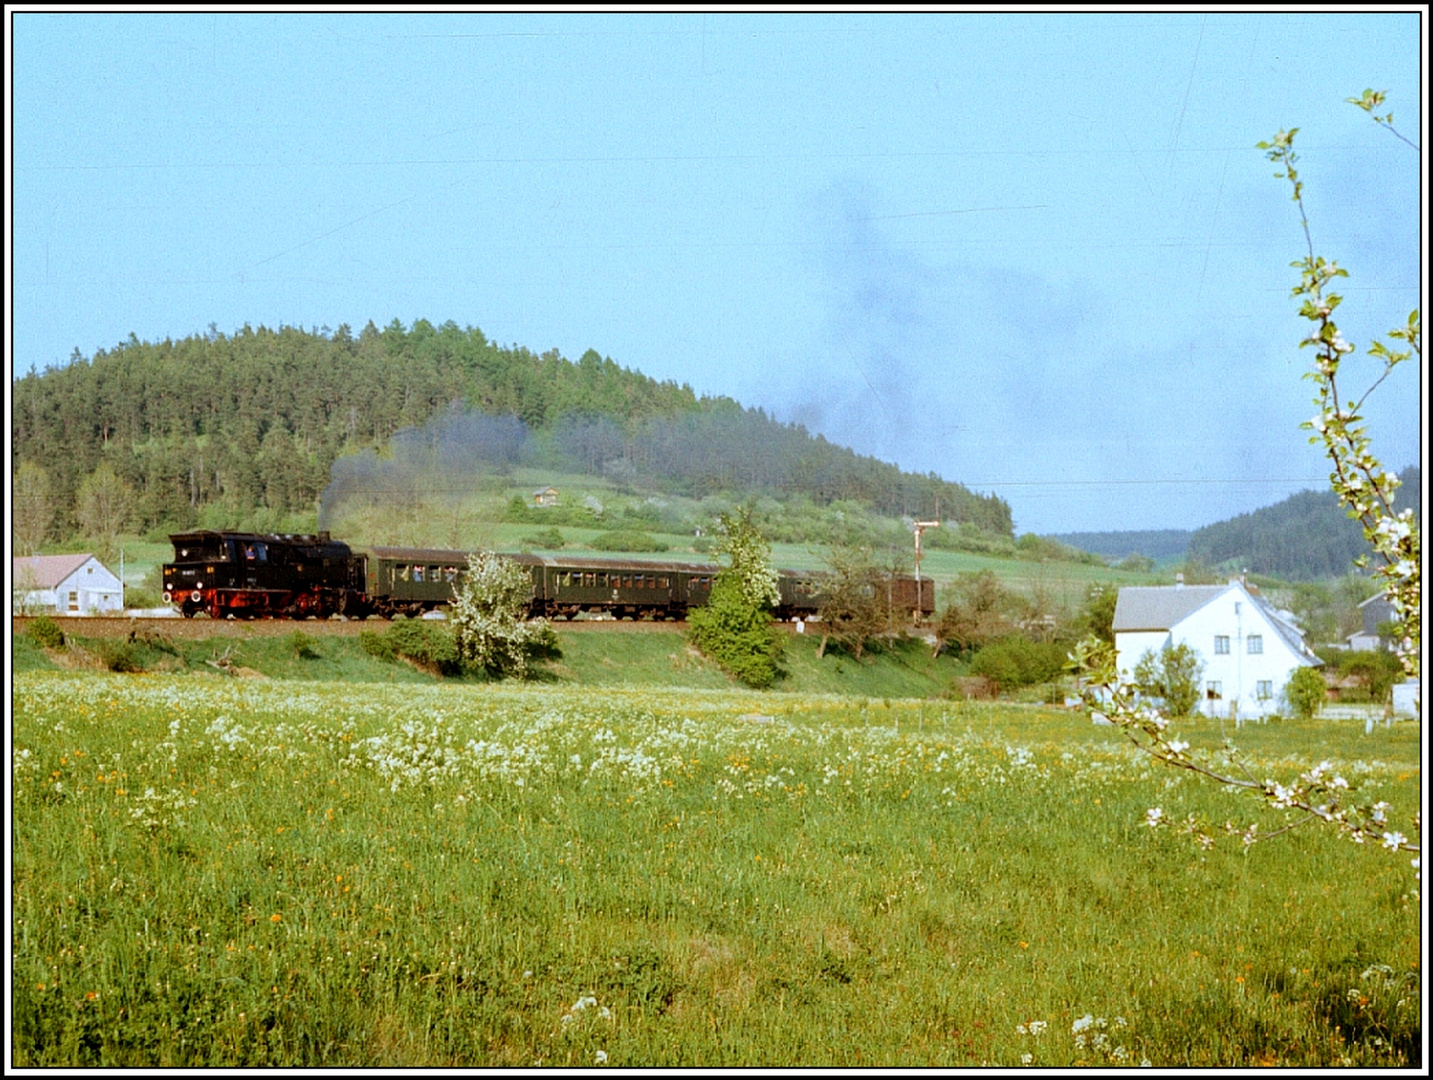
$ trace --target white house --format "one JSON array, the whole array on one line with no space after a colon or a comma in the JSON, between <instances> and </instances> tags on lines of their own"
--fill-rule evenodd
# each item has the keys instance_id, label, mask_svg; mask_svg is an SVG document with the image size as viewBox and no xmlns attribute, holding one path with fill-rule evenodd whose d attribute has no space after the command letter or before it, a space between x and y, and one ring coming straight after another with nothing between
<instances>
[{"instance_id":1,"label":"white house","mask_svg":"<svg viewBox=\"0 0 1433 1080\"><path fill-rule=\"evenodd\" d=\"M12 559L12 606L14 612L49 611L62 615L117 613L124 609L121 581L92 554L67 555L17 557Z\"/></svg>"},{"instance_id":2,"label":"white house","mask_svg":"<svg viewBox=\"0 0 1433 1080\"><path fill-rule=\"evenodd\" d=\"M1113 622L1118 666L1129 676L1145 652L1183 644L1192 648L1202 662L1203 691L1199 711L1207 716L1262 716L1278 711L1281 695L1292 673L1300 666L1320 666L1322 662L1309 649L1291 614L1276 609L1251 586L1236 578L1223 585L1120 588Z\"/></svg>"}]
</instances>

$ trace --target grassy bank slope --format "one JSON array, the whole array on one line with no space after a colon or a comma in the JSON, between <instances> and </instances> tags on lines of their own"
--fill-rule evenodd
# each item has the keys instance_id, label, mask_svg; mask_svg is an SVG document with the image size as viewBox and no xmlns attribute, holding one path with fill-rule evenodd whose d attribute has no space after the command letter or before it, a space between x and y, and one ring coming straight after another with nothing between
<instances>
[{"instance_id":1,"label":"grassy bank slope","mask_svg":"<svg viewBox=\"0 0 1433 1080\"><path fill-rule=\"evenodd\" d=\"M307 635L300 629L279 637L170 640L159 634L147 645L82 637L82 625L64 624L69 644L60 650L43 650L23 635L15 639L11 662L15 671L63 670L102 671L121 648L140 672L222 678L238 677L354 683L483 682L476 677L439 680L439 676L404 662L384 662L364 653L357 638ZM616 630L557 630L563 658L544 666L536 680L543 685L598 687L725 689L735 685L717 666L691 648L678 628L656 626ZM791 634L787 639L786 677L775 687L778 692L849 694L871 697L932 697L948 691L955 677L965 673L965 664L948 655L932 659L930 646L916 639L871 649L861 662L833 650L818 661L819 636Z\"/></svg>"}]
</instances>

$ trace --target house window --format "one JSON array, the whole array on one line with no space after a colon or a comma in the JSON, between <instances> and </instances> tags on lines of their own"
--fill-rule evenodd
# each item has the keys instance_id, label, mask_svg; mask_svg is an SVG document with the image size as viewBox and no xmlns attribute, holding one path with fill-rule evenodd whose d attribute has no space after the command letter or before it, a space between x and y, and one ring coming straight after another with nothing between
<instances>
[{"instance_id":1,"label":"house window","mask_svg":"<svg viewBox=\"0 0 1433 1080\"><path fill-rule=\"evenodd\" d=\"M1222 681L1212 680L1206 683L1206 699L1213 701L1222 700Z\"/></svg>"},{"instance_id":2,"label":"house window","mask_svg":"<svg viewBox=\"0 0 1433 1080\"><path fill-rule=\"evenodd\" d=\"M1224 655L1230 653L1230 637L1227 635L1215 635L1215 642L1214 651L1216 655Z\"/></svg>"},{"instance_id":3,"label":"house window","mask_svg":"<svg viewBox=\"0 0 1433 1080\"><path fill-rule=\"evenodd\" d=\"M1248 636L1247 641L1247 650L1249 654L1262 654L1263 650L1262 639L1262 635L1254 634Z\"/></svg>"},{"instance_id":4,"label":"house window","mask_svg":"<svg viewBox=\"0 0 1433 1080\"><path fill-rule=\"evenodd\" d=\"M1260 700L1270 700L1273 696L1273 684L1272 680L1259 680L1256 684L1256 697Z\"/></svg>"},{"instance_id":5,"label":"house window","mask_svg":"<svg viewBox=\"0 0 1433 1080\"><path fill-rule=\"evenodd\" d=\"M68 612L79 612L79 593L75 591L68 592Z\"/></svg>"}]
</instances>

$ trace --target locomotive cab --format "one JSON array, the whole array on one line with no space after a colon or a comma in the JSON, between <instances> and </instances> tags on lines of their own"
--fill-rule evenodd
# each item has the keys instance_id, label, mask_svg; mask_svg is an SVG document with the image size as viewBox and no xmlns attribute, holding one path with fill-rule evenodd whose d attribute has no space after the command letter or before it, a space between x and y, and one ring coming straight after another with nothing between
<instances>
[{"instance_id":1,"label":"locomotive cab","mask_svg":"<svg viewBox=\"0 0 1433 1080\"><path fill-rule=\"evenodd\" d=\"M332 540L326 532L315 535L290 535L207 531L171 535L175 560L162 566L165 601L177 605L186 618L203 611L213 618L247 618L259 616L322 617L351 610L359 614L364 607L362 559L354 557L346 543Z\"/></svg>"}]
</instances>

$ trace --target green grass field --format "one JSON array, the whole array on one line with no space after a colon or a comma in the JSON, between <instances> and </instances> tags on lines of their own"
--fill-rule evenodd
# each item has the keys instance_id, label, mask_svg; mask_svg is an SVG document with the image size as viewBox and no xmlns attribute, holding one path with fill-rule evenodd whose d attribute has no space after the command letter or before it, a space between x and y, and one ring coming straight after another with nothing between
<instances>
[{"instance_id":1,"label":"green grass field","mask_svg":"<svg viewBox=\"0 0 1433 1080\"><path fill-rule=\"evenodd\" d=\"M712 1066L1405 1066L1420 1063L1421 949L1418 885L1407 858L1302 829L1242 851L1237 843L1204 852L1174 831L1142 828L1147 808L1277 826L1275 813L1132 756L1117 732L1070 711L837 694L749 693L729 689L249 680L180 672L134 675L32 670L13 676L12 1042L14 1066ZM1419 728L1286 721L1241 729L1238 738L1259 772L1282 777L1325 759L1392 807L1390 822L1410 834L1421 785ZM1195 746L1218 744L1216 724L1188 728Z\"/></svg>"}]
</instances>

